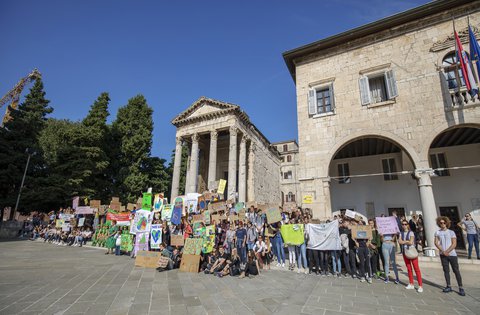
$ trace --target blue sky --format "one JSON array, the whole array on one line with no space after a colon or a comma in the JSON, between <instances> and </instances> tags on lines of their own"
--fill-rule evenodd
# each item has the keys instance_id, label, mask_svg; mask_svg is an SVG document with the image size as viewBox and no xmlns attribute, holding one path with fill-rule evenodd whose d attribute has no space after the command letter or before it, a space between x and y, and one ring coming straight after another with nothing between
<instances>
[{"instance_id":1,"label":"blue sky","mask_svg":"<svg viewBox=\"0 0 480 315\"><path fill-rule=\"evenodd\" d=\"M110 92L111 100L109 121L113 120L119 107L127 104L128 99L138 94L143 94L154 111L154 139L152 155L169 159L175 144L175 128L169 121L200 97L204 96L240 105L247 113L254 124L273 142L297 138L296 101L295 88L282 57L283 52L300 46L429 2L418 0L400 1L388 0L342 1L338 0L322 1L272 1L146 1L100 0L64 1L12 0L0 2L0 25L2 44L0 55L0 95L4 95L23 76L36 67L42 72L47 96L54 108L52 117L80 120L87 114L90 106L102 91Z\"/></svg>"}]
</instances>

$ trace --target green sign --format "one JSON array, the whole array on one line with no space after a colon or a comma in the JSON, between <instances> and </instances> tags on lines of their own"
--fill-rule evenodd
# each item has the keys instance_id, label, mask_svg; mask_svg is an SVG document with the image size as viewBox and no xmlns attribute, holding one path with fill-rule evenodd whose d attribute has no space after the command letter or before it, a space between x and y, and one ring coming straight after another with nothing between
<instances>
[{"instance_id":1,"label":"green sign","mask_svg":"<svg viewBox=\"0 0 480 315\"><path fill-rule=\"evenodd\" d=\"M152 193L143 193L142 204L142 208L143 210L147 210L151 211L152 203Z\"/></svg>"}]
</instances>

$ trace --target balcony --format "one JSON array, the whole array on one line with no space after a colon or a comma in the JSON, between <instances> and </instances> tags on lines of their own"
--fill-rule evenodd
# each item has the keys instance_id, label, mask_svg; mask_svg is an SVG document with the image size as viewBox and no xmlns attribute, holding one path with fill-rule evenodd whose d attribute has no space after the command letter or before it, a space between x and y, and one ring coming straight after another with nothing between
<instances>
[{"instance_id":1,"label":"balcony","mask_svg":"<svg viewBox=\"0 0 480 315\"><path fill-rule=\"evenodd\" d=\"M455 108L468 106L471 105L480 105L480 99L478 94L472 97L465 88L463 88L458 91L450 90L451 106Z\"/></svg>"}]
</instances>

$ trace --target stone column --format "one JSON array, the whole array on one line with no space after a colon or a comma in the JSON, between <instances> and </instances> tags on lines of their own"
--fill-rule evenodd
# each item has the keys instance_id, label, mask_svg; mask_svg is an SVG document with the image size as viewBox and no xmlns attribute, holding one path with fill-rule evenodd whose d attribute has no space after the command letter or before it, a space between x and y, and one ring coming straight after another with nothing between
<instances>
[{"instance_id":1,"label":"stone column","mask_svg":"<svg viewBox=\"0 0 480 315\"><path fill-rule=\"evenodd\" d=\"M188 193L193 193L197 192L198 170L199 147L199 135L196 133L192 135L192 146L190 164L190 172L189 188L187 192Z\"/></svg>"},{"instance_id":2,"label":"stone column","mask_svg":"<svg viewBox=\"0 0 480 315\"><path fill-rule=\"evenodd\" d=\"M176 139L176 145L174 163L173 176L172 181L171 200L177 196L178 196L180 181L181 164L182 152L182 140L179 136Z\"/></svg>"},{"instance_id":3,"label":"stone column","mask_svg":"<svg viewBox=\"0 0 480 315\"><path fill-rule=\"evenodd\" d=\"M190 174L191 156L191 145L190 147L187 143L187 161L186 170L185 187L184 192L186 194L190 186L190 182L191 178Z\"/></svg>"},{"instance_id":4,"label":"stone column","mask_svg":"<svg viewBox=\"0 0 480 315\"><path fill-rule=\"evenodd\" d=\"M213 184L216 180L217 157L217 145L218 133L216 130L212 130L210 134L210 146L209 161L208 176L208 180L207 185L208 189L214 189L218 187L212 187Z\"/></svg>"},{"instance_id":5,"label":"stone column","mask_svg":"<svg viewBox=\"0 0 480 315\"><path fill-rule=\"evenodd\" d=\"M419 169L415 171L415 175L418 180L418 184L422 209L422 213L424 225L424 231L426 239L427 246L434 248L434 234L437 229L436 222L437 214L431 180L431 176L433 175L433 169Z\"/></svg>"},{"instance_id":6,"label":"stone column","mask_svg":"<svg viewBox=\"0 0 480 315\"><path fill-rule=\"evenodd\" d=\"M250 142L248 158L248 172L247 181L248 179L247 188L247 202L251 202L255 201L255 196L254 175L254 170L255 152L256 148L255 144L251 141Z\"/></svg>"},{"instance_id":7,"label":"stone column","mask_svg":"<svg viewBox=\"0 0 480 315\"><path fill-rule=\"evenodd\" d=\"M238 190L239 194L239 202L246 202L246 187L247 183L246 181L247 177L246 162L246 143L247 139L246 139L245 135L242 135L240 146L239 157L239 186Z\"/></svg>"},{"instance_id":8,"label":"stone column","mask_svg":"<svg viewBox=\"0 0 480 315\"><path fill-rule=\"evenodd\" d=\"M332 213L331 204L330 185L330 178L324 178L323 180L322 178L323 198L323 203L324 203L323 207L324 213L324 217L331 217Z\"/></svg>"},{"instance_id":9,"label":"stone column","mask_svg":"<svg viewBox=\"0 0 480 315\"><path fill-rule=\"evenodd\" d=\"M237 127L231 126L229 131L230 133L229 152L228 175L228 199L235 199L236 193L236 183L237 161Z\"/></svg>"}]
</instances>

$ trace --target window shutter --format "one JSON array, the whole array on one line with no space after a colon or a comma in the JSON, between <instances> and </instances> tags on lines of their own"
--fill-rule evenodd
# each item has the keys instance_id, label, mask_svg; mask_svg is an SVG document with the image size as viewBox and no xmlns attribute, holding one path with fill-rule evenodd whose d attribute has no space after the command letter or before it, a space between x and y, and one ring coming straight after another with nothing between
<instances>
[{"instance_id":1,"label":"window shutter","mask_svg":"<svg viewBox=\"0 0 480 315\"><path fill-rule=\"evenodd\" d=\"M335 111L335 101L334 94L333 83L329 85L329 92L330 98L331 110L332 112Z\"/></svg>"},{"instance_id":2,"label":"window shutter","mask_svg":"<svg viewBox=\"0 0 480 315\"><path fill-rule=\"evenodd\" d=\"M392 99L398 96L397 86L396 84L395 75L393 70L389 70L385 72L385 79L387 90L387 95L388 99Z\"/></svg>"},{"instance_id":3,"label":"window shutter","mask_svg":"<svg viewBox=\"0 0 480 315\"><path fill-rule=\"evenodd\" d=\"M369 86L368 77L364 76L362 76L361 78L360 76L359 83L360 88L361 104L363 105L367 105L371 103L371 99Z\"/></svg>"},{"instance_id":4,"label":"window shutter","mask_svg":"<svg viewBox=\"0 0 480 315\"><path fill-rule=\"evenodd\" d=\"M309 115L315 115L317 112L317 108L315 98L315 90L311 89L310 88L308 95L308 111Z\"/></svg>"}]
</instances>

